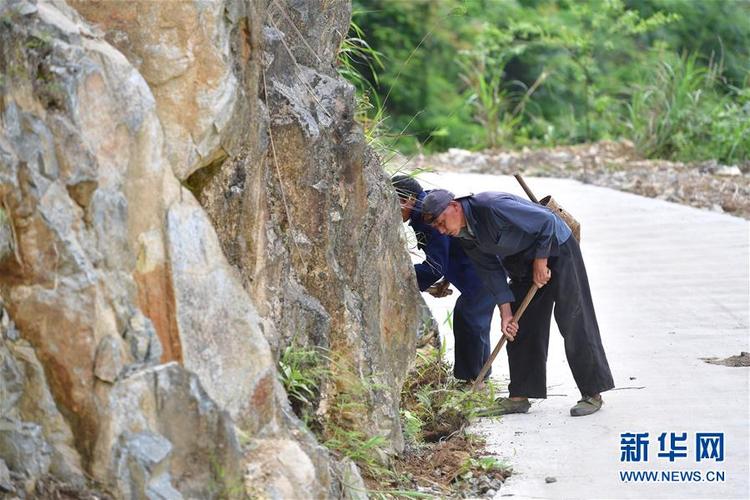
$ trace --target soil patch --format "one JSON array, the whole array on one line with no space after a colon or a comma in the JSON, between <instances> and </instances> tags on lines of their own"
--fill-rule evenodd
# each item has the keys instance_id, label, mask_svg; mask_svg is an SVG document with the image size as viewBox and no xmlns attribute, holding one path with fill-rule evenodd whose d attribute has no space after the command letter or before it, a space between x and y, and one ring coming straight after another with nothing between
<instances>
[{"instance_id":1,"label":"soil patch","mask_svg":"<svg viewBox=\"0 0 750 500\"><path fill-rule=\"evenodd\" d=\"M441 350L430 346L419 350L416 366L407 379L402 390L402 414L407 444L405 452L393 460L390 480L384 482L382 478L366 480L372 492L394 497L406 497L415 493L440 498L482 498L496 495L505 479L511 474L511 468L486 451L484 438L466 433L466 426L479 412L491 406L494 401L495 386L490 385L475 393L470 391L469 386L453 379L451 375L451 368L443 359Z\"/></svg>"},{"instance_id":2,"label":"soil patch","mask_svg":"<svg viewBox=\"0 0 750 500\"><path fill-rule=\"evenodd\" d=\"M706 363L725 366L734 367L750 367L750 352L742 352L738 355L732 356L723 359L715 358L702 358Z\"/></svg>"},{"instance_id":3,"label":"soil patch","mask_svg":"<svg viewBox=\"0 0 750 500\"><path fill-rule=\"evenodd\" d=\"M395 469L413 483L413 489L443 497L491 497L499 491L505 479L511 475L511 469L486 453L484 440L475 436L460 434L435 444L412 448L408 450L396 460Z\"/></svg>"}]
</instances>

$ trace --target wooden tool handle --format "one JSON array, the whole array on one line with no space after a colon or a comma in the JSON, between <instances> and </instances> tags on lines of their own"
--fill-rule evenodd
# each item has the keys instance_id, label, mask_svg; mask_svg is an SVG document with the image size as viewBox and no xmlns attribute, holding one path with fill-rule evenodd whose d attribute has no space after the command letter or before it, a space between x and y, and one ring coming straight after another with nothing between
<instances>
[{"instance_id":1,"label":"wooden tool handle","mask_svg":"<svg viewBox=\"0 0 750 500\"><path fill-rule=\"evenodd\" d=\"M539 289L539 288L536 284L532 284L523 301L520 306L516 311L513 317L513 321L517 323L520 319L524 313L530 302L533 298L535 294Z\"/></svg>"},{"instance_id":2,"label":"wooden tool handle","mask_svg":"<svg viewBox=\"0 0 750 500\"><path fill-rule=\"evenodd\" d=\"M502 348L506 340L507 339L503 331L501 337L490 356L481 369L479 374L472 385L472 391L474 391L483 384L485 375L489 370L492 364ZM539 288L536 284L532 284L523 301L513 316L513 322L517 323L520 319Z\"/></svg>"},{"instance_id":3,"label":"wooden tool handle","mask_svg":"<svg viewBox=\"0 0 750 500\"><path fill-rule=\"evenodd\" d=\"M525 182L520 174L514 174L514 176L521 186L531 201L535 203L539 203L538 200L531 190Z\"/></svg>"}]
</instances>

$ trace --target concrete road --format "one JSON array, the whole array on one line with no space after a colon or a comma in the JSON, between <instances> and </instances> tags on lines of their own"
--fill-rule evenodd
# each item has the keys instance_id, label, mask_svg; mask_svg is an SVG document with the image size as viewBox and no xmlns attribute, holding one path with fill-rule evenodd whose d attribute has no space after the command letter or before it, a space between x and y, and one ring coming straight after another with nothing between
<instances>
[{"instance_id":1,"label":"concrete road","mask_svg":"<svg viewBox=\"0 0 750 500\"><path fill-rule=\"evenodd\" d=\"M565 180L530 178L526 180L539 197L550 193L582 222L582 245L603 340L618 389L605 394L605 407L590 417L572 418L568 412L579 396L565 359L562 340L553 323L548 361L548 399L534 401L529 413L479 421L472 430L487 436L488 448L510 464L515 472L495 498L750 498L750 404L750 368L716 366L700 359L710 357L724 358L750 350L750 257L749 247L750 224L747 220ZM500 190L523 194L512 177L451 173L420 176L425 187L444 187L458 193ZM723 433L723 462L713 458L697 459L697 433ZM623 462L623 433L647 434L647 460ZM443 300L426 297L439 322L451 310L457 294ZM503 351L494 364L493 378L507 382L507 359ZM686 457L659 457L659 452L670 452L672 432L678 439L675 450L684 445ZM623 480L621 472L651 472L652 480ZM499 321L493 323L492 343L498 342ZM658 437L666 432L662 449Z\"/></svg>"}]
</instances>

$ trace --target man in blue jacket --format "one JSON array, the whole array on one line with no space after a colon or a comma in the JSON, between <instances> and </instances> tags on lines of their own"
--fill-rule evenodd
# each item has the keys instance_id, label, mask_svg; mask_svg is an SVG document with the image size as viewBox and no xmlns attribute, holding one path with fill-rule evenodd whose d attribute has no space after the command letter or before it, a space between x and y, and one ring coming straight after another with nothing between
<instances>
[{"instance_id":1,"label":"man in blue jacket","mask_svg":"<svg viewBox=\"0 0 750 500\"><path fill-rule=\"evenodd\" d=\"M423 199L423 218L442 234L455 237L475 265L500 309L502 333L510 340L507 348L511 381L509 387L510 397L499 401L505 413L525 413L530 407L528 398L546 398L546 362L552 309L564 340L567 360L583 398L570 410L573 416L589 415L599 410L602 404L601 393L615 387L602 344L584 264L578 244L565 223L547 208L507 193L487 192L457 199L447 190L433 190ZM540 288L518 324L512 321L513 312L533 282Z\"/></svg>"},{"instance_id":2,"label":"man in blue jacket","mask_svg":"<svg viewBox=\"0 0 750 500\"><path fill-rule=\"evenodd\" d=\"M414 265L419 289L423 292L443 277L457 288L461 293L455 304L453 315L453 331L455 339L455 361L453 370L455 378L466 381L470 381L476 378L490 353L489 331L495 304L494 296L486 290L469 259L456 241L441 234L423 221L421 211L422 201L427 193L414 178L404 175L397 175L392 178L392 184L396 189L400 202L403 222L409 222L416 235L419 249L423 250L426 258L423 262Z\"/></svg>"}]
</instances>

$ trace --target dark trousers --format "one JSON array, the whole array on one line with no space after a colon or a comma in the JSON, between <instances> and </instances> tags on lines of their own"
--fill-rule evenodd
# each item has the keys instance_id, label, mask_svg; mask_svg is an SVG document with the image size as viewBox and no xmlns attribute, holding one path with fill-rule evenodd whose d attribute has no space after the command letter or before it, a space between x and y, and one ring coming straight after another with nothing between
<instances>
[{"instance_id":1,"label":"dark trousers","mask_svg":"<svg viewBox=\"0 0 750 500\"><path fill-rule=\"evenodd\" d=\"M583 395L593 395L614 388L614 383L602 344L584 264L578 244L571 236L560 248L560 255L547 260L553 275L548 284L538 291L519 322L519 331L515 341L507 344L511 382L509 386L510 396L541 398L546 398L546 363L548 351L550 321L553 309L556 322L564 340L566 356L576 384ZM519 306L531 285L530 276L526 275L519 279L511 278L511 287L517 301L512 305L513 312Z\"/></svg>"},{"instance_id":2,"label":"dark trousers","mask_svg":"<svg viewBox=\"0 0 750 500\"><path fill-rule=\"evenodd\" d=\"M472 294L461 294L455 304L453 316L453 329L455 340L455 353L454 374L455 378L468 381L476 378L490 354L490 328L493 312L496 305L493 296L482 290Z\"/></svg>"}]
</instances>

